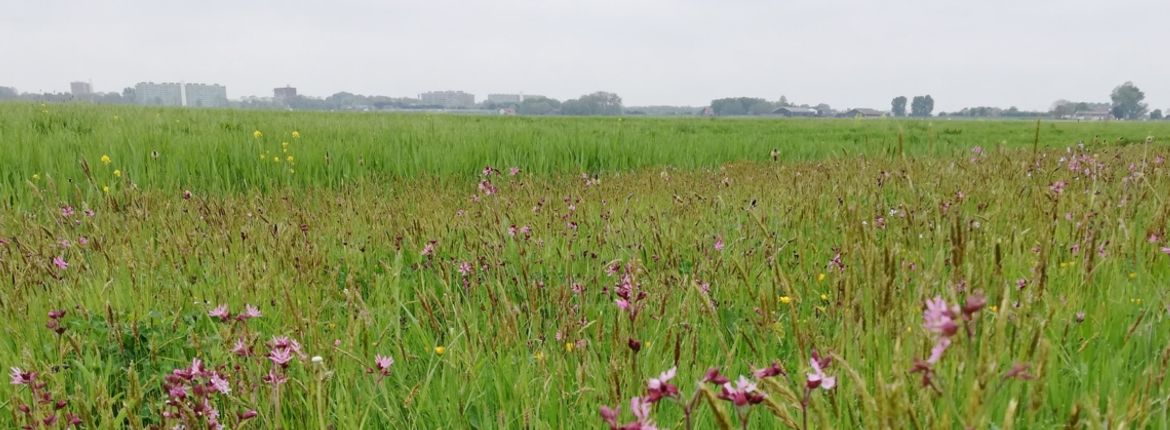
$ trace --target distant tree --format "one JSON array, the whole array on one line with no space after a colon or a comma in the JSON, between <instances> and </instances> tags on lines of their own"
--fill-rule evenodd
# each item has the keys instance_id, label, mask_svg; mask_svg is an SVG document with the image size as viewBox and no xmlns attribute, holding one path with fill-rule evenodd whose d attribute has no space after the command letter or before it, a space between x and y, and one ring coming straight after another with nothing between
<instances>
[{"instance_id":1,"label":"distant tree","mask_svg":"<svg viewBox=\"0 0 1170 430\"><path fill-rule=\"evenodd\" d=\"M771 109L765 109L765 107L772 108L771 104L765 100L760 98L739 97L735 98L727 98L714 100L710 103L715 115L722 116L732 116L754 114L761 113L770 113ZM765 112L760 111L767 110Z\"/></svg>"},{"instance_id":2,"label":"distant tree","mask_svg":"<svg viewBox=\"0 0 1170 430\"><path fill-rule=\"evenodd\" d=\"M1154 109L1150 114L1150 119L1155 120L1160 120L1165 118L1161 109Z\"/></svg>"},{"instance_id":3,"label":"distant tree","mask_svg":"<svg viewBox=\"0 0 1170 430\"><path fill-rule=\"evenodd\" d=\"M891 103L892 110L892 114L896 117L906 117L906 110L907 98L904 96L898 96L893 99Z\"/></svg>"},{"instance_id":4,"label":"distant tree","mask_svg":"<svg viewBox=\"0 0 1170 430\"><path fill-rule=\"evenodd\" d=\"M521 115L547 115L556 113L562 109L562 103L557 100L544 97L525 97L521 103L517 107L517 113Z\"/></svg>"},{"instance_id":5,"label":"distant tree","mask_svg":"<svg viewBox=\"0 0 1170 430\"><path fill-rule=\"evenodd\" d=\"M924 96L915 96L911 103L911 116L918 117L930 117L934 107L934 99L929 95Z\"/></svg>"},{"instance_id":6,"label":"distant tree","mask_svg":"<svg viewBox=\"0 0 1170 430\"><path fill-rule=\"evenodd\" d=\"M1138 119L1147 112L1147 106L1143 101L1145 96L1143 92L1131 82L1126 82L1113 90L1111 95L1112 105L1111 111L1115 118L1120 119Z\"/></svg>"},{"instance_id":7,"label":"distant tree","mask_svg":"<svg viewBox=\"0 0 1170 430\"><path fill-rule=\"evenodd\" d=\"M568 115L622 115L623 109L621 98L616 94L605 92L596 92L591 94L582 96L578 99L567 100L561 104L560 110L561 114Z\"/></svg>"},{"instance_id":8,"label":"distant tree","mask_svg":"<svg viewBox=\"0 0 1170 430\"><path fill-rule=\"evenodd\" d=\"M769 114L776 109L777 105L763 100L761 100L750 105L747 110L749 114L754 115L764 115ZM779 106L787 106L782 104Z\"/></svg>"},{"instance_id":9,"label":"distant tree","mask_svg":"<svg viewBox=\"0 0 1170 430\"><path fill-rule=\"evenodd\" d=\"M137 103L136 90L132 87L125 87L122 91L122 97L126 103Z\"/></svg>"},{"instance_id":10,"label":"distant tree","mask_svg":"<svg viewBox=\"0 0 1170 430\"><path fill-rule=\"evenodd\" d=\"M786 97L787 96L782 95L778 101L777 104L779 105L776 107L782 107L791 106L791 105Z\"/></svg>"},{"instance_id":11,"label":"distant tree","mask_svg":"<svg viewBox=\"0 0 1170 430\"><path fill-rule=\"evenodd\" d=\"M132 103L133 100L128 101L124 99L120 93L114 92L107 93L95 93L92 98L93 102L99 104L119 104Z\"/></svg>"}]
</instances>

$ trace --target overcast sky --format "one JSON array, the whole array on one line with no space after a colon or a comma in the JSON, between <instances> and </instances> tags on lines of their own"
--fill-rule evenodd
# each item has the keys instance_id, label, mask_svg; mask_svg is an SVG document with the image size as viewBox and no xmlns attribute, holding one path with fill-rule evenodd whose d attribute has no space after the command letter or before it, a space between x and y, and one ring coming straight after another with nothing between
<instances>
[{"instance_id":1,"label":"overcast sky","mask_svg":"<svg viewBox=\"0 0 1170 430\"><path fill-rule=\"evenodd\" d=\"M325 96L339 91L410 97L429 90L465 90L482 99L489 93L539 94L564 99L599 90L617 92L628 105L706 105L713 97L752 96L775 100L785 94L791 102L888 109L892 96L932 94L939 112L980 105L1046 110L1055 99L1106 101L1113 86L1132 80L1145 92L1152 108L1170 108L1170 0L813 0L795 1L735 0L465 0L375 1L339 0L324 2L213 0L195 2L157 1L0 0L0 84L28 92L66 91L71 80L91 80L97 91L118 91L139 81L181 81L225 84L231 99L247 95L272 96L271 88L291 83L304 95Z\"/></svg>"}]
</instances>

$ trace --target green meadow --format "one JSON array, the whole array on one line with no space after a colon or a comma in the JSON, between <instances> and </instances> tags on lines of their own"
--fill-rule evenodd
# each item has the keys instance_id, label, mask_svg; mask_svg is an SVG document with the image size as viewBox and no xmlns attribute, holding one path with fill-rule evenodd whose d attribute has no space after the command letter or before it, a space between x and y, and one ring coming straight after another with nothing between
<instances>
[{"instance_id":1,"label":"green meadow","mask_svg":"<svg viewBox=\"0 0 1170 430\"><path fill-rule=\"evenodd\" d=\"M12 379L0 389L0 428L266 428L309 429L402 428L694 428L895 429L1170 428L1170 242L1166 226L1170 210L1170 123L853 119L558 118L118 108L77 105L0 104L0 362Z\"/></svg>"}]
</instances>

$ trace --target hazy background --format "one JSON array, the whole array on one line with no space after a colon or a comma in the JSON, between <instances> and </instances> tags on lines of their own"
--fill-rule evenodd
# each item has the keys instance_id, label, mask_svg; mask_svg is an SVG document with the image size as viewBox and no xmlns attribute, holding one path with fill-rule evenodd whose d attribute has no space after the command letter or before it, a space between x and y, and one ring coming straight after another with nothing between
<instances>
[{"instance_id":1,"label":"hazy background","mask_svg":"<svg viewBox=\"0 0 1170 430\"><path fill-rule=\"evenodd\" d=\"M705 105L716 97L751 96L774 100L785 94L791 102L888 109L892 96L932 94L938 112L979 105L1045 110L1057 99L1107 101L1112 87L1131 79L1145 92L1151 109L1170 107L1170 0L963 1L880 1L850 0L790 2L753 0L429 1L203 1L199 2L121 1L4 0L0 12L0 83L26 91L67 91L71 80L92 80L96 91L118 91L139 81L181 81L225 84L232 99L245 95L271 96L271 88L291 84L307 95L324 96L340 91L410 97L428 90L465 90L482 98L488 93L526 93L565 99L598 90L617 92L627 105Z\"/></svg>"}]
</instances>

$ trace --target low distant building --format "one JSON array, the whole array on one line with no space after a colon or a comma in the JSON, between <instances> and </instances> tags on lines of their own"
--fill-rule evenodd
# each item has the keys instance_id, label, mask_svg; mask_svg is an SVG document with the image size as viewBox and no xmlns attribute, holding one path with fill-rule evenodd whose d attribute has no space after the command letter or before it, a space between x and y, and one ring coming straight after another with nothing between
<instances>
[{"instance_id":1,"label":"low distant building","mask_svg":"<svg viewBox=\"0 0 1170 430\"><path fill-rule=\"evenodd\" d=\"M183 106L182 89L182 85L178 83L163 83L141 82L135 85L135 93L136 103L141 105L160 106Z\"/></svg>"},{"instance_id":2,"label":"low distant building","mask_svg":"<svg viewBox=\"0 0 1170 430\"><path fill-rule=\"evenodd\" d=\"M71 94L76 98L86 98L90 97L93 93L92 86L89 82L76 81L70 83Z\"/></svg>"},{"instance_id":3,"label":"low distant building","mask_svg":"<svg viewBox=\"0 0 1170 430\"><path fill-rule=\"evenodd\" d=\"M208 84L190 83L184 85L185 97L185 101L184 106L195 107L221 108L228 106L226 91L226 86L215 84Z\"/></svg>"},{"instance_id":4,"label":"low distant building","mask_svg":"<svg viewBox=\"0 0 1170 430\"><path fill-rule=\"evenodd\" d=\"M277 101L285 101L297 98L297 88L289 86L284 87L276 88L273 89L273 99Z\"/></svg>"},{"instance_id":5,"label":"low distant building","mask_svg":"<svg viewBox=\"0 0 1170 430\"><path fill-rule=\"evenodd\" d=\"M489 103L498 104L518 104L522 102L525 97L519 94L489 94L486 101Z\"/></svg>"},{"instance_id":6,"label":"low distant building","mask_svg":"<svg viewBox=\"0 0 1170 430\"><path fill-rule=\"evenodd\" d=\"M838 115L838 117L849 118L861 117L866 118L878 118L888 116L888 112L865 108L855 108L846 111Z\"/></svg>"},{"instance_id":7,"label":"low distant building","mask_svg":"<svg viewBox=\"0 0 1170 430\"><path fill-rule=\"evenodd\" d=\"M460 91L433 91L424 93L419 95L422 104L426 105L437 106L450 109L471 108L475 106L475 95Z\"/></svg>"},{"instance_id":8,"label":"low distant building","mask_svg":"<svg viewBox=\"0 0 1170 430\"><path fill-rule=\"evenodd\" d=\"M815 117L819 115L819 112L814 108L787 106L782 106L772 111L771 114L787 117Z\"/></svg>"}]
</instances>

